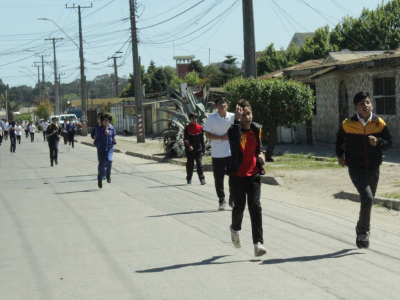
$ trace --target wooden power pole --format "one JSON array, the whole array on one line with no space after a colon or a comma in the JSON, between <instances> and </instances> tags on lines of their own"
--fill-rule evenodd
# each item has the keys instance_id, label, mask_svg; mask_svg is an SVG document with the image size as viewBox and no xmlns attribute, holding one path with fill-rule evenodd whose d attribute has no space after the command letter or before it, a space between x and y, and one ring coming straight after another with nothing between
<instances>
[{"instance_id":1,"label":"wooden power pole","mask_svg":"<svg viewBox=\"0 0 400 300\"><path fill-rule=\"evenodd\" d=\"M145 134L144 121L145 119L143 113L142 99L141 76L141 68L139 60L138 48L138 44L136 24L136 11L135 0L129 0L130 8L131 31L132 41L132 49L134 72L134 79L135 101L135 107L137 122L137 143L145 143Z\"/></svg>"},{"instance_id":2,"label":"wooden power pole","mask_svg":"<svg viewBox=\"0 0 400 300\"><path fill-rule=\"evenodd\" d=\"M81 96L82 118L82 135L86 136L88 133L87 122L87 118L86 87L86 83L84 69L83 43L82 40L82 31L81 12L81 8L91 8L94 6L82 6L78 5L79 29L79 37L80 43L79 50L80 64L81 86ZM75 3L72 7L68 7L66 4L66 9L75 9Z\"/></svg>"},{"instance_id":3,"label":"wooden power pole","mask_svg":"<svg viewBox=\"0 0 400 300\"><path fill-rule=\"evenodd\" d=\"M60 114L59 95L59 88L57 80L57 67L56 52L56 48L55 46L56 40L62 40L62 38L50 38L44 40L52 40L53 42L54 64L53 62L54 70L54 78L55 96L55 115L59 115Z\"/></svg>"},{"instance_id":4,"label":"wooden power pole","mask_svg":"<svg viewBox=\"0 0 400 300\"><path fill-rule=\"evenodd\" d=\"M256 58L255 45L254 23L253 4L253 0L242 0L243 8L243 17L244 51L244 74L246 78L251 77L257 78Z\"/></svg>"}]
</instances>

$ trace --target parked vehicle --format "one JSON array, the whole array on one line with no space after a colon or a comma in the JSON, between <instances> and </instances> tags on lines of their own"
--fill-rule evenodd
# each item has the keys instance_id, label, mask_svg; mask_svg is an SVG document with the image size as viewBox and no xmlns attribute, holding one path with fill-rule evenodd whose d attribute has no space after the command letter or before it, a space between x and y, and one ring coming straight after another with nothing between
<instances>
[{"instance_id":1,"label":"parked vehicle","mask_svg":"<svg viewBox=\"0 0 400 300\"><path fill-rule=\"evenodd\" d=\"M57 115L51 116L49 121L51 124L51 119L54 117L58 118L57 119L57 123L59 126L63 126L64 122L68 120L69 121L72 117L72 122L76 125L77 129L77 133L80 134L82 130L82 124L80 120L80 119L77 118L75 114L63 114L61 115Z\"/></svg>"}]
</instances>

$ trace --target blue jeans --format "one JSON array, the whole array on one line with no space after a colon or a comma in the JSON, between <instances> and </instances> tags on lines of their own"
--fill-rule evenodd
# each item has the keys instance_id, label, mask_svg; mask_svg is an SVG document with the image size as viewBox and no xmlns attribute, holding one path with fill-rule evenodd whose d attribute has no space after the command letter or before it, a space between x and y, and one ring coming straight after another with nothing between
<instances>
[{"instance_id":1,"label":"blue jeans","mask_svg":"<svg viewBox=\"0 0 400 300\"><path fill-rule=\"evenodd\" d=\"M111 175L111 171L113 154L114 149L112 148L107 151L104 151L98 150L98 162L99 160L98 169L98 181L102 181L103 179L104 169L107 177Z\"/></svg>"}]
</instances>

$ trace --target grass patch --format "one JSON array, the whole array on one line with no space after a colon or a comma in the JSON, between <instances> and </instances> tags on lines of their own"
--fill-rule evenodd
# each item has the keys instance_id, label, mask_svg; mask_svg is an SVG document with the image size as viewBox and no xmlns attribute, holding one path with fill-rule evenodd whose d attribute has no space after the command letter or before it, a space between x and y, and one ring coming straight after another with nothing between
<instances>
[{"instance_id":1,"label":"grass patch","mask_svg":"<svg viewBox=\"0 0 400 300\"><path fill-rule=\"evenodd\" d=\"M383 193L382 196L386 198L399 199L400 199L400 193L398 192L390 192L392 193L386 192L388 193Z\"/></svg>"},{"instance_id":2,"label":"grass patch","mask_svg":"<svg viewBox=\"0 0 400 300\"><path fill-rule=\"evenodd\" d=\"M276 169L285 170L313 170L322 169L343 168L337 164L337 159L333 158L329 158L323 161L317 161L312 153L306 154L296 154L286 153L279 157L275 157L275 162L266 164L266 169L273 170L278 170Z\"/></svg>"}]
</instances>

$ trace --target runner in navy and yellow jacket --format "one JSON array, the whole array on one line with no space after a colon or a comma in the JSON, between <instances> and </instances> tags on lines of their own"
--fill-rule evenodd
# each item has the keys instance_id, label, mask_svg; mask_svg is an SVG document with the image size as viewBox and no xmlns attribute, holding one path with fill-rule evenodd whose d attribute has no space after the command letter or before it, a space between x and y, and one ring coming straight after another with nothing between
<instances>
[{"instance_id":1,"label":"runner in navy and yellow jacket","mask_svg":"<svg viewBox=\"0 0 400 300\"><path fill-rule=\"evenodd\" d=\"M261 187L261 179L260 175L264 173L263 167L265 160L262 150L261 137L261 125L252 122L253 117L251 108L248 101L242 99L237 104L235 114L235 121L228 131L228 135L231 151L231 162L228 167L228 171L231 176L231 182L232 194L234 203L232 211L231 240L234 246L240 249L241 241L239 234L241 228L244 210L247 202L251 220L252 234L255 253L257 257L267 253L263 245L262 210L260 201Z\"/></svg>"},{"instance_id":2,"label":"runner in navy and yellow jacket","mask_svg":"<svg viewBox=\"0 0 400 300\"><path fill-rule=\"evenodd\" d=\"M116 143L116 133L114 127L109 123L112 121L112 117L110 114L106 114L101 116L102 126L97 129L96 133L96 145L98 152L98 159L99 163L98 168L98 187L102 189L102 183L104 171L106 167L106 174L107 182L111 184L111 171L113 155L114 147Z\"/></svg>"},{"instance_id":3,"label":"runner in navy and yellow jacket","mask_svg":"<svg viewBox=\"0 0 400 300\"><path fill-rule=\"evenodd\" d=\"M371 209L374 202L375 193L378 185L380 166L382 163L382 150L387 150L391 145L392 139L388 129L384 121L373 113L373 105L368 92L360 92L354 96L353 102L356 112L354 116L344 121L340 127L337 135L336 150L339 165L348 167L350 177L353 183L360 195L361 203L359 218L356 228L356 243L359 248L369 248L370 225Z\"/></svg>"}]
</instances>

